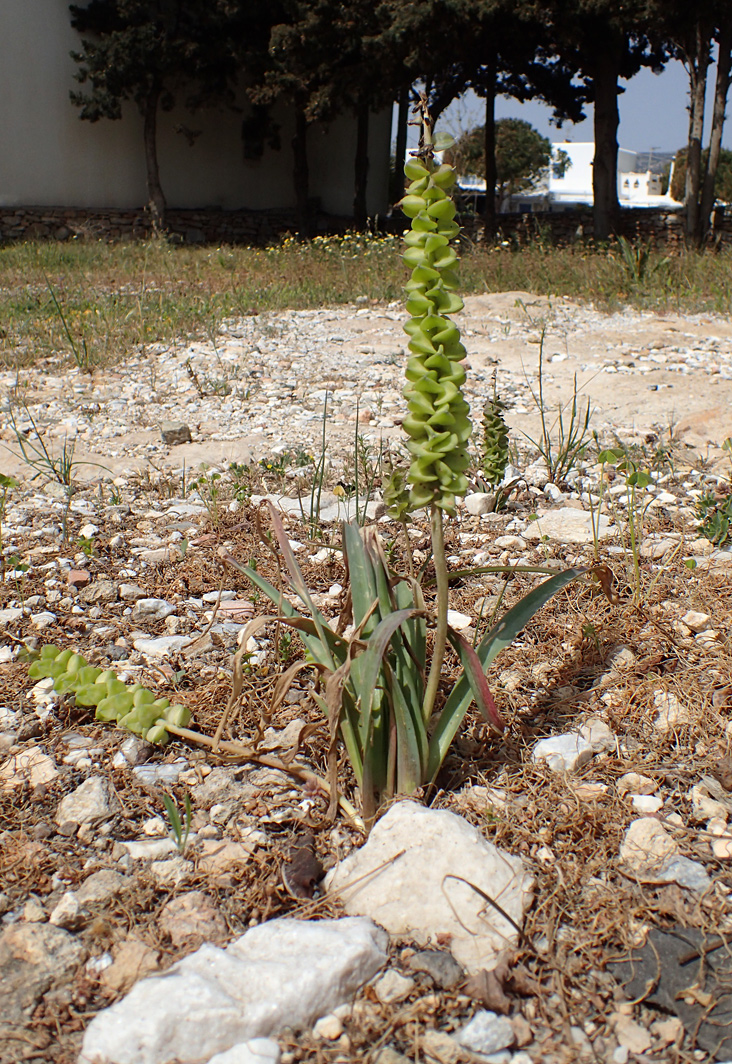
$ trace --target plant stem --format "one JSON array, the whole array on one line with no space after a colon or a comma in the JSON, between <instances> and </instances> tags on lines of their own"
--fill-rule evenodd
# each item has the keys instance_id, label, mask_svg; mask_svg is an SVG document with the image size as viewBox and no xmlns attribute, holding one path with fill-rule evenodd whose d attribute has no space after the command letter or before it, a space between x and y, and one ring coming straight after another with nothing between
<instances>
[{"instance_id":1,"label":"plant stem","mask_svg":"<svg viewBox=\"0 0 732 1064\"><path fill-rule=\"evenodd\" d=\"M433 712L444 660L447 636L448 585L448 574L445 554L442 509L433 505L431 513L431 540L436 579L437 597L437 621L430 670L423 703L423 720L428 722Z\"/></svg>"}]
</instances>

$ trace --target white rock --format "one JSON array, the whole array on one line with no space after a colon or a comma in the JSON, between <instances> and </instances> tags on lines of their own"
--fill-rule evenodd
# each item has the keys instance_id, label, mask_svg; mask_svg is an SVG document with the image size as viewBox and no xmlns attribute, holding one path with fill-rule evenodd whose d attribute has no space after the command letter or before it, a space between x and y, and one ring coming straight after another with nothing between
<instances>
[{"instance_id":1,"label":"white rock","mask_svg":"<svg viewBox=\"0 0 732 1064\"><path fill-rule=\"evenodd\" d=\"M593 542L591 513L569 507L563 507L549 512L529 524L522 534L524 539L532 541L540 540L545 536L554 541L580 544ZM617 536L618 530L607 517L601 515L596 518L598 540L603 540Z\"/></svg>"},{"instance_id":2,"label":"white rock","mask_svg":"<svg viewBox=\"0 0 732 1064\"><path fill-rule=\"evenodd\" d=\"M618 792L621 796L627 793L632 793L638 795L647 795L654 794L658 788L658 783L654 780L634 772L629 772L619 778L616 785Z\"/></svg>"},{"instance_id":3,"label":"white rock","mask_svg":"<svg viewBox=\"0 0 732 1064\"><path fill-rule=\"evenodd\" d=\"M384 1004L401 1001L410 994L415 985L415 979L407 977L392 969L390 969L377 979L373 986L374 991L378 999Z\"/></svg>"},{"instance_id":4,"label":"white rock","mask_svg":"<svg viewBox=\"0 0 732 1064\"><path fill-rule=\"evenodd\" d=\"M276 1035L283 1027L309 1027L316 1019L350 1000L360 985L369 980L386 961L387 935L369 920L348 918L338 920L302 921L284 918L272 920L252 929L224 949L207 944L168 969L164 974L139 981L123 1000L95 1015L86 1031L78 1064L163 1064L175 1058L180 1064L193 1064L252 1039Z\"/></svg>"},{"instance_id":5,"label":"white rock","mask_svg":"<svg viewBox=\"0 0 732 1064\"><path fill-rule=\"evenodd\" d=\"M166 658L178 653L193 641L189 636L165 636L156 638L140 638L133 641L134 648L148 659L159 659Z\"/></svg>"},{"instance_id":6,"label":"white rock","mask_svg":"<svg viewBox=\"0 0 732 1064\"><path fill-rule=\"evenodd\" d=\"M22 608L14 607L7 607L7 608L0 610L0 625L4 626L9 625L19 620L23 617L23 612Z\"/></svg>"},{"instance_id":7,"label":"white rock","mask_svg":"<svg viewBox=\"0 0 732 1064\"><path fill-rule=\"evenodd\" d=\"M343 1024L340 1018L332 1013L330 1013L320 1018L315 1024L313 1028L313 1033L316 1038L333 1041L340 1037L344 1029Z\"/></svg>"},{"instance_id":8,"label":"white rock","mask_svg":"<svg viewBox=\"0 0 732 1064\"><path fill-rule=\"evenodd\" d=\"M59 775L55 760L38 748L32 748L8 759L0 768L0 791L6 791L27 784L32 788L52 782Z\"/></svg>"},{"instance_id":9,"label":"white rock","mask_svg":"<svg viewBox=\"0 0 732 1064\"><path fill-rule=\"evenodd\" d=\"M341 862L326 877L326 890L342 899L347 912L368 915L394 935L407 935L422 946L441 937L449 937L451 951L458 963L472 972L495 967L497 955L516 938L516 931L468 885L449 876L462 876L497 900L512 919L520 926L533 884L520 858L501 851L483 838L477 830L460 817L448 811L427 809L408 800L395 803L375 825L365 845Z\"/></svg>"},{"instance_id":10,"label":"white rock","mask_svg":"<svg viewBox=\"0 0 732 1064\"><path fill-rule=\"evenodd\" d=\"M631 797L633 807L640 813L647 815L658 812L663 806L663 799L655 795L645 795L633 794Z\"/></svg>"},{"instance_id":11,"label":"white rock","mask_svg":"<svg viewBox=\"0 0 732 1064\"><path fill-rule=\"evenodd\" d=\"M510 535L498 536L493 542L493 545L501 549L518 551L526 549L527 545L526 540L520 536Z\"/></svg>"},{"instance_id":12,"label":"white rock","mask_svg":"<svg viewBox=\"0 0 732 1064\"><path fill-rule=\"evenodd\" d=\"M108 780L97 775L87 778L79 787L60 802L55 816L56 823L61 827L66 826L69 831L85 824L93 825L110 818L119 808L119 802L111 790Z\"/></svg>"},{"instance_id":13,"label":"white rock","mask_svg":"<svg viewBox=\"0 0 732 1064\"><path fill-rule=\"evenodd\" d=\"M630 1053L641 1054L650 1049L653 1039L647 1030L628 1016L613 1014L612 1018L615 1036L621 1046L625 1047Z\"/></svg>"},{"instance_id":14,"label":"white rock","mask_svg":"<svg viewBox=\"0 0 732 1064\"><path fill-rule=\"evenodd\" d=\"M690 610L681 617L683 624L694 632L701 632L710 627L710 622L713 618L707 613L699 613L695 610Z\"/></svg>"},{"instance_id":15,"label":"white rock","mask_svg":"<svg viewBox=\"0 0 732 1064\"><path fill-rule=\"evenodd\" d=\"M725 805L711 796L704 784L699 783L693 786L690 793L692 804L692 810L694 818L699 821L706 820L710 818L727 818L727 809Z\"/></svg>"},{"instance_id":16,"label":"white rock","mask_svg":"<svg viewBox=\"0 0 732 1064\"><path fill-rule=\"evenodd\" d=\"M279 1064L280 1058L280 1049L278 1044L269 1038L255 1038L239 1044L222 1053L218 1053L211 1057L207 1064Z\"/></svg>"},{"instance_id":17,"label":"white rock","mask_svg":"<svg viewBox=\"0 0 732 1064\"><path fill-rule=\"evenodd\" d=\"M42 630L54 624L57 619L56 615L49 611L42 611L38 613L31 614L31 622L37 630Z\"/></svg>"},{"instance_id":18,"label":"white rock","mask_svg":"<svg viewBox=\"0 0 732 1064\"><path fill-rule=\"evenodd\" d=\"M81 538L89 540L99 533L99 528L92 523L87 523L81 527L79 534Z\"/></svg>"},{"instance_id":19,"label":"white rock","mask_svg":"<svg viewBox=\"0 0 732 1064\"><path fill-rule=\"evenodd\" d=\"M447 615L448 624L458 632L462 631L469 627L474 619L470 616L454 610L448 610Z\"/></svg>"},{"instance_id":20,"label":"white rock","mask_svg":"<svg viewBox=\"0 0 732 1064\"><path fill-rule=\"evenodd\" d=\"M147 839L123 841L119 844L124 847L133 860L154 860L162 857L167 854L176 852L176 844L171 838L145 838Z\"/></svg>"},{"instance_id":21,"label":"white rock","mask_svg":"<svg viewBox=\"0 0 732 1064\"><path fill-rule=\"evenodd\" d=\"M593 747L577 733L567 733L562 735L550 737L537 742L532 753L532 759L535 763L544 760L552 771L571 773L580 768L593 757Z\"/></svg>"},{"instance_id":22,"label":"white rock","mask_svg":"<svg viewBox=\"0 0 732 1064\"><path fill-rule=\"evenodd\" d=\"M656 883L675 882L688 889L700 892L708 890L712 883L704 868L700 863L678 855L678 846L659 821L652 817L644 817L630 823L620 847L620 857L627 870L641 882Z\"/></svg>"},{"instance_id":23,"label":"white rock","mask_svg":"<svg viewBox=\"0 0 732 1064\"><path fill-rule=\"evenodd\" d=\"M657 711L653 723L656 730L664 734L676 727L689 723L690 717L688 709L682 705L676 695L672 692L656 691L654 695L654 705Z\"/></svg>"},{"instance_id":24,"label":"white rock","mask_svg":"<svg viewBox=\"0 0 732 1064\"><path fill-rule=\"evenodd\" d=\"M458 1043L472 1052L485 1056L495 1053L513 1045L515 1036L510 1020L505 1016L499 1016L492 1011L480 1010L468 1024L456 1033L455 1037Z\"/></svg>"},{"instance_id":25,"label":"white rock","mask_svg":"<svg viewBox=\"0 0 732 1064\"><path fill-rule=\"evenodd\" d=\"M606 722L599 718L594 717L587 720L579 729L579 735L589 743L595 753L616 750L616 739L615 734Z\"/></svg>"},{"instance_id":26,"label":"white rock","mask_svg":"<svg viewBox=\"0 0 732 1064\"><path fill-rule=\"evenodd\" d=\"M71 891L67 891L63 895L51 913L48 921L55 926L61 927L67 929L74 929L78 924L81 908L77 897L75 893Z\"/></svg>"},{"instance_id":27,"label":"white rock","mask_svg":"<svg viewBox=\"0 0 732 1064\"><path fill-rule=\"evenodd\" d=\"M147 621L152 621L163 620L176 612L176 607L172 604L163 599L155 598L138 598L132 610L132 620L138 622L142 620Z\"/></svg>"},{"instance_id":28,"label":"white rock","mask_svg":"<svg viewBox=\"0 0 732 1064\"><path fill-rule=\"evenodd\" d=\"M482 516L485 514L493 512L494 506L494 494L479 492L465 496L464 500L465 508L470 515L477 516Z\"/></svg>"}]
</instances>

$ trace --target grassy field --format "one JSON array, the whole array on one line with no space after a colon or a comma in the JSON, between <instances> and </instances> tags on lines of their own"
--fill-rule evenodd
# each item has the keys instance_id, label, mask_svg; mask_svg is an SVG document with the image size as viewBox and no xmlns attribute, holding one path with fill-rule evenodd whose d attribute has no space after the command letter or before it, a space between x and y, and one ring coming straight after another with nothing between
<instances>
[{"instance_id":1,"label":"grassy field","mask_svg":"<svg viewBox=\"0 0 732 1064\"><path fill-rule=\"evenodd\" d=\"M160 240L143 243L24 243L0 248L0 365L17 369L62 354L86 369L115 362L127 353L153 343L169 343L185 337L213 338L224 319L258 312L346 303L361 297L382 302L401 298L407 272L400 260L400 238L350 234L340 237L322 237L304 245L290 238L271 248L225 247L177 247ZM518 250L509 244L487 249L464 243L461 265L462 291L468 293L521 290L538 294L566 296L612 308L622 305L690 313L704 311L728 314L732 310L731 253L682 252L668 257L636 247L597 250L581 245L559 249L536 245Z\"/></svg>"}]
</instances>

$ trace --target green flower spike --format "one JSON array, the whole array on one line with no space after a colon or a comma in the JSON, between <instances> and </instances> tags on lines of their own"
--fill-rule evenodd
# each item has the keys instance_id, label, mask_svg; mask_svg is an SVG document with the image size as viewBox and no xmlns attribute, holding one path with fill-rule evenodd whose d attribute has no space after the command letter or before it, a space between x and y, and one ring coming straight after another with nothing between
<instances>
[{"instance_id":1,"label":"green flower spike","mask_svg":"<svg viewBox=\"0 0 732 1064\"><path fill-rule=\"evenodd\" d=\"M404 327L410 338L404 395L410 411L402 424L409 438L407 445L412 457L409 473L411 508L436 507L449 513L455 512L455 497L466 493L468 484L464 473L470 463L466 447L472 431L468 405L461 392L466 373L460 364L466 354L458 329L449 316L463 309L463 300L453 292L459 283L453 268L458 258L449 243L460 231L455 218L455 206L448 192L456 182L455 170L447 164L438 165L434 159L431 124L426 107L422 104L422 143L418 154L406 162L405 173L410 182L400 206L411 222L411 230L404 233L407 249L402 258L413 271L407 286L406 308L411 317Z\"/></svg>"}]
</instances>

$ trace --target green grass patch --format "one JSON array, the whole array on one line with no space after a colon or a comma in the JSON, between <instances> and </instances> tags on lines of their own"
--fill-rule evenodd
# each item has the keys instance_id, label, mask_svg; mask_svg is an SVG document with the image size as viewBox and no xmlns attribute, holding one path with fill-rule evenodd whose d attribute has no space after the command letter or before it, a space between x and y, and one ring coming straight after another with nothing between
<instances>
[{"instance_id":1,"label":"green grass patch","mask_svg":"<svg viewBox=\"0 0 732 1064\"><path fill-rule=\"evenodd\" d=\"M7 368L25 368L47 357L62 357L87 369L109 365L152 344L171 343L187 338L215 339L224 320L266 311L313 308L350 302L360 297L381 301L400 299L409 273L400 260L401 239L348 234L340 237L321 237L304 244L290 238L271 248L174 246L160 240L141 243L21 243L0 248L0 362ZM651 251L635 260L643 262L643 276L635 276L618 246L597 250L580 245L564 248L502 246L485 250L465 243L460 264L461 288L467 293L520 290L539 295L566 296L610 309L626 304L662 311L731 313L732 291L728 282L732 257L726 250L716 254L684 251L672 256Z\"/></svg>"}]
</instances>

